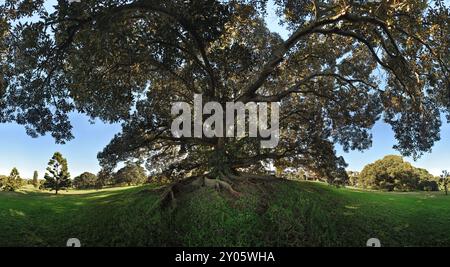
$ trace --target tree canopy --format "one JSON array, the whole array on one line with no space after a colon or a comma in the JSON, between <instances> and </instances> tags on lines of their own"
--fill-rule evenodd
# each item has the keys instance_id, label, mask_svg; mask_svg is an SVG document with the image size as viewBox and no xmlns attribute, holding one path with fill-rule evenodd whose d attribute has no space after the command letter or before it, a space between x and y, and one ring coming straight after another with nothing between
<instances>
[{"instance_id":1,"label":"tree canopy","mask_svg":"<svg viewBox=\"0 0 450 267\"><path fill-rule=\"evenodd\" d=\"M13 168L11 171L10 175L4 179L3 186L3 190L6 191L15 191L21 187L22 185L22 180L20 176L19 172L17 168Z\"/></svg>"},{"instance_id":2,"label":"tree canopy","mask_svg":"<svg viewBox=\"0 0 450 267\"><path fill-rule=\"evenodd\" d=\"M412 191L414 190L439 191L438 184L433 175L430 174L427 170L413 167L411 164L403 160L401 156L390 155L372 164L367 165L359 175L358 185L365 188L386 190L389 191Z\"/></svg>"},{"instance_id":3,"label":"tree canopy","mask_svg":"<svg viewBox=\"0 0 450 267\"><path fill-rule=\"evenodd\" d=\"M74 178L73 182L73 186L78 189L92 189L97 187L98 181L97 176L94 174L87 172L85 172L80 175Z\"/></svg>"},{"instance_id":4,"label":"tree canopy","mask_svg":"<svg viewBox=\"0 0 450 267\"><path fill-rule=\"evenodd\" d=\"M209 173L219 178L234 177L250 172L264 173L264 163L283 161L284 165L302 166L330 180L346 178L344 158L336 156L333 145L340 144L346 150L363 150L371 147L371 129L380 118L391 125L398 143L395 147L404 155L416 157L430 151L434 143L440 138L441 114L449 116L450 106L449 74L450 56L450 29L449 8L442 0L336 1L274 0L274 7L269 7L267 0L128 0L84 0L77 2L58 1L53 12L45 11L44 1L6 0L0 7L0 122L16 122L25 126L28 134L35 136L51 133L58 143L73 139L68 113L77 111L106 122L122 122L122 130L98 156L104 169L113 169L118 163L139 158L147 161L152 170L164 170L172 177ZM204 101L216 101L222 104L230 101L255 102L281 102L280 144L274 149L260 149L258 138L176 138L169 132L172 120L171 103L180 101L192 103L194 93L203 94ZM277 15L289 32L289 37L284 40L264 23L268 8L275 8ZM32 16L37 19L23 23Z\"/></svg>"},{"instance_id":5,"label":"tree canopy","mask_svg":"<svg viewBox=\"0 0 450 267\"><path fill-rule=\"evenodd\" d=\"M124 167L119 170L114 174L113 179L114 184L118 184L135 185L144 184L148 179L144 168L138 164L130 162L128 162Z\"/></svg>"},{"instance_id":6,"label":"tree canopy","mask_svg":"<svg viewBox=\"0 0 450 267\"><path fill-rule=\"evenodd\" d=\"M4 185L5 185L8 177L4 175L0 175L0 190L2 190Z\"/></svg>"}]
</instances>

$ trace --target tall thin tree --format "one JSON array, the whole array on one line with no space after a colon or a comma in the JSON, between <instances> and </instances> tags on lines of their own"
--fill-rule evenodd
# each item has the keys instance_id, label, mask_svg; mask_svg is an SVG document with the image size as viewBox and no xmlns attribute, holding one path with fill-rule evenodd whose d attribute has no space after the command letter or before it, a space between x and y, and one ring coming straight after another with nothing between
<instances>
[{"instance_id":1,"label":"tall thin tree","mask_svg":"<svg viewBox=\"0 0 450 267\"><path fill-rule=\"evenodd\" d=\"M450 176L450 172L449 172L446 170L444 170L440 178L440 184L444 191L447 196L448 194L448 185Z\"/></svg>"},{"instance_id":2,"label":"tall thin tree","mask_svg":"<svg viewBox=\"0 0 450 267\"><path fill-rule=\"evenodd\" d=\"M34 171L32 184L33 184L34 187L37 188L39 187L38 172L36 171Z\"/></svg>"}]
</instances>

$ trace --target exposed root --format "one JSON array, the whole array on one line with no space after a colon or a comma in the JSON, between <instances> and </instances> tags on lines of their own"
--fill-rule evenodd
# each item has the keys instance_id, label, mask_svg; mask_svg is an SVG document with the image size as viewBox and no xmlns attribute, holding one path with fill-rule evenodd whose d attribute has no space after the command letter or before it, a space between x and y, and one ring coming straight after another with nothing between
<instances>
[{"instance_id":1,"label":"exposed root","mask_svg":"<svg viewBox=\"0 0 450 267\"><path fill-rule=\"evenodd\" d=\"M179 194L192 191L199 187L198 182L201 177L191 177L181 181L175 182L167 186L167 187L164 191L161 196L160 202L162 207L168 207L175 208L176 206L176 199Z\"/></svg>"},{"instance_id":2,"label":"exposed root","mask_svg":"<svg viewBox=\"0 0 450 267\"><path fill-rule=\"evenodd\" d=\"M226 181L219 179L211 179L205 175L203 176L192 177L170 184L165 190L162 194L160 201L161 207L168 207L175 208L177 203L177 198L182 194L194 191L202 187L212 188L218 191L225 191L236 197L240 196L240 193L233 189L232 185Z\"/></svg>"},{"instance_id":3,"label":"exposed root","mask_svg":"<svg viewBox=\"0 0 450 267\"><path fill-rule=\"evenodd\" d=\"M244 182L257 182L257 184L262 183L278 181L279 179L272 175L260 175L241 173L231 170L227 171L222 171L218 172L218 177L213 177L209 174L198 176L193 176L171 184L166 188L161 197L160 203L162 207L168 207L175 208L180 195L197 190L203 187L212 188L218 191L230 193L232 196L239 197L240 193L233 188L233 185Z\"/></svg>"},{"instance_id":4,"label":"exposed root","mask_svg":"<svg viewBox=\"0 0 450 267\"><path fill-rule=\"evenodd\" d=\"M218 191L225 190L230 193L234 196L238 196L240 195L239 192L238 192L233 189L231 184L225 181L218 179L210 179L205 177L204 180L204 186L212 188L214 188Z\"/></svg>"}]
</instances>

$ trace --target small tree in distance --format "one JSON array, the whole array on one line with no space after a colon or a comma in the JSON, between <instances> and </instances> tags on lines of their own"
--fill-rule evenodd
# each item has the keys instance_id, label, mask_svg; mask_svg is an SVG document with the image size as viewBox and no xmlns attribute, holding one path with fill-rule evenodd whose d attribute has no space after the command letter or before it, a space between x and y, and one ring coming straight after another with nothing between
<instances>
[{"instance_id":1,"label":"small tree in distance","mask_svg":"<svg viewBox=\"0 0 450 267\"><path fill-rule=\"evenodd\" d=\"M1 175L0 176L0 189L1 191L4 185L5 185L8 178L7 176Z\"/></svg>"},{"instance_id":2,"label":"small tree in distance","mask_svg":"<svg viewBox=\"0 0 450 267\"><path fill-rule=\"evenodd\" d=\"M55 190L55 194L58 194L58 190L65 189L71 186L70 174L68 171L68 167L67 160L63 157L61 153L56 152L50 160L48 164L47 171L44 177L45 179L44 188L49 189L52 191Z\"/></svg>"},{"instance_id":3,"label":"small tree in distance","mask_svg":"<svg viewBox=\"0 0 450 267\"><path fill-rule=\"evenodd\" d=\"M36 171L34 171L32 183L35 188L38 188L39 187L38 172Z\"/></svg>"},{"instance_id":4,"label":"small tree in distance","mask_svg":"<svg viewBox=\"0 0 450 267\"><path fill-rule=\"evenodd\" d=\"M127 162L125 167L124 167L117 172L114 176L114 182L116 185L118 184L129 185L127 186L143 184L147 181L147 176L143 167L136 163L132 162Z\"/></svg>"},{"instance_id":5,"label":"small tree in distance","mask_svg":"<svg viewBox=\"0 0 450 267\"><path fill-rule=\"evenodd\" d=\"M443 189L446 195L448 195L448 185L450 174L447 170L444 170L442 173L442 174L439 181L441 186Z\"/></svg>"},{"instance_id":6,"label":"small tree in distance","mask_svg":"<svg viewBox=\"0 0 450 267\"><path fill-rule=\"evenodd\" d=\"M76 189L91 189L96 188L97 182L97 176L94 174L87 172L85 172L80 175L74 178L73 185Z\"/></svg>"},{"instance_id":7,"label":"small tree in distance","mask_svg":"<svg viewBox=\"0 0 450 267\"><path fill-rule=\"evenodd\" d=\"M21 183L22 183L19 172L17 169L18 168L13 168L10 174L7 178L4 187L4 191L11 191L11 192L15 191L21 187Z\"/></svg>"},{"instance_id":8,"label":"small tree in distance","mask_svg":"<svg viewBox=\"0 0 450 267\"><path fill-rule=\"evenodd\" d=\"M114 176L112 173L105 170L100 170L98 174L97 175L96 189L100 189L104 187L105 186L110 185L114 183Z\"/></svg>"},{"instance_id":9,"label":"small tree in distance","mask_svg":"<svg viewBox=\"0 0 450 267\"><path fill-rule=\"evenodd\" d=\"M439 191L438 184L433 175L430 174L427 170L414 167L414 166L404 160L403 157L395 155L389 155L384 157L384 158L366 166L358 176L357 184L362 187L372 189L391 191L412 191L416 190L429 191Z\"/></svg>"}]
</instances>

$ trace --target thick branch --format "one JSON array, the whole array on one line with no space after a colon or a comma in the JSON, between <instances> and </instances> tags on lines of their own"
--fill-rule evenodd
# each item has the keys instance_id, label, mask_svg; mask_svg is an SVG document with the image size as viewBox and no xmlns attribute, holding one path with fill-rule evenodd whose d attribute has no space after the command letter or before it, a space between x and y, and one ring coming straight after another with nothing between
<instances>
[{"instance_id":1,"label":"thick branch","mask_svg":"<svg viewBox=\"0 0 450 267\"><path fill-rule=\"evenodd\" d=\"M303 79L287 90L275 95L265 96L261 95L257 95L252 98L252 101L259 102L278 102L290 95L296 93L306 94L310 93L323 98L332 99L332 95L325 95L320 93L315 90L301 90L300 88L311 80L318 77L330 77L335 78L344 82L355 88L354 83L361 83L373 89L378 90L378 88L374 85L370 84L364 80L347 78L339 74L333 73L315 73L310 75Z\"/></svg>"},{"instance_id":2,"label":"thick branch","mask_svg":"<svg viewBox=\"0 0 450 267\"><path fill-rule=\"evenodd\" d=\"M326 25L333 24L341 20L347 10L343 10L345 11L331 18L315 22L304 28L302 28L293 33L290 38L283 43L274 50L270 59L263 67L261 72L256 78L249 86L242 96L239 97L237 101L248 102L250 101L258 89L264 84L267 79L273 72L277 67L283 60L286 53L303 37L318 31L322 27Z\"/></svg>"}]
</instances>

